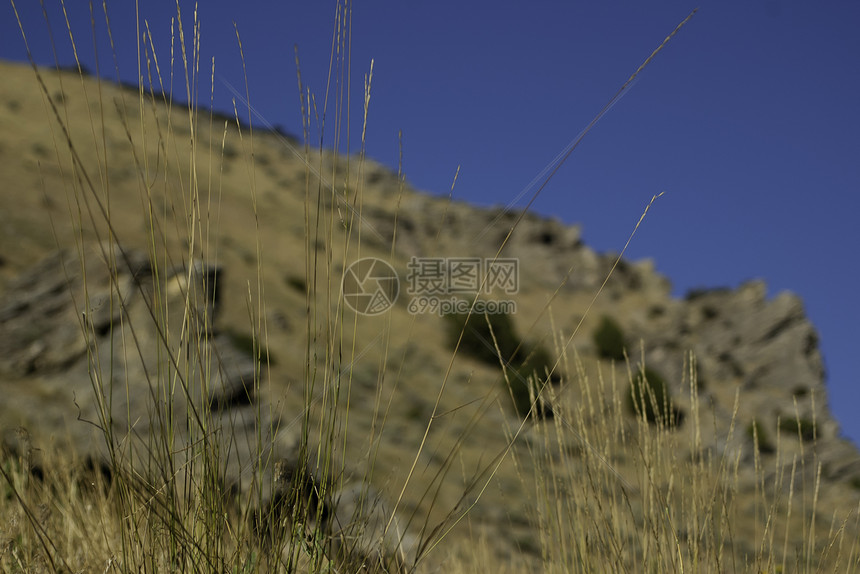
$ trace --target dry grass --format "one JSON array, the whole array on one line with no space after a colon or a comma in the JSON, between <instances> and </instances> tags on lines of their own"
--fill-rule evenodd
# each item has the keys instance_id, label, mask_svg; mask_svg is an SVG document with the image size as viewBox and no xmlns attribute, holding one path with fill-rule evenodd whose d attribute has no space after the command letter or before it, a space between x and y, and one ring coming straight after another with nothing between
<instances>
[{"instance_id":1,"label":"dry grass","mask_svg":"<svg viewBox=\"0 0 860 574\"><path fill-rule=\"evenodd\" d=\"M699 398L693 357L686 368L688 419L682 431L631 416L624 396L637 367L581 356L571 344L591 321L598 292L578 304L581 320L553 311L569 300L523 295L519 325L544 332L563 384L535 381L553 410L553 419L521 418L512 413L494 366L477 364L430 341L442 340L444 326L432 316L414 316L397 307L384 317L366 319L346 309L340 289L341 270L364 255L386 258L402 273L406 263L396 252L397 210L390 236L366 225L364 207L406 203L411 195L400 178L383 191L366 184L376 167L362 152L345 157L311 148L321 114L348 123L350 111L339 97L324 111L322 98L304 99L305 145L243 127L238 119L213 118L193 105L185 107L142 89L136 94L74 74L35 70L53 145L38 164L44 199L19 209L52 233L53 241L26 232L18 266L55 244L76 247L84 258L95 240L109 263L124 256L113 244L144 247L159 274L196 261L221 264L233 274L216 287L225 301L222 322L250 341L259 360L253 385L259 397L255 459L241 461L251 469L250 497L223 490L227 460L213 437L218 423L205 413L176 418L165 404L154 411L170 435L189 428L178 448L154 435L138 438L153 461L141 467L122 439L111 434L109 403L101 403L100 422L109 454L104 473L90 469L58 444L33 442L22 429L17 454L3 458L0 494L0 566L5 571L60 571L341 572L381 566L343 541L338 547L304 498L265 498L264 483L281 470L269 455L268 409L287 413L276 432L293 436L307 464L288 477L294 491L311 473L323 500L351 479L374 485L387 496L387 505L368 498L367 522L392 532L404 526L414 540L405 567L419 571L576 572L851 572L859 566L857 507L839 508L820 492L819 469L810 468L787 437L776 436L776 453L747 463L707 426L711 421ZM207 389L206 361L183 360L182 348L202 348L212 324L187 288L182 309L168 308L166 295L151 300L151 324L127 325L129 350L135 350L132 330L156 327L170 366L150 375L155 394L194 402L192 381ZM197 38L178 38L187 49L176 62L157 61L157 46L142 44L149 85L162 86L168 72L198 78L215 75L198 67ZM330 93L337 93L349 57L338 50ZM100 397L110 365L93 370L93 396ZM340 6L335 37L348 33L348 4ZM338 150L338 127L329 143Z\"/></svg>"}]
</instances>

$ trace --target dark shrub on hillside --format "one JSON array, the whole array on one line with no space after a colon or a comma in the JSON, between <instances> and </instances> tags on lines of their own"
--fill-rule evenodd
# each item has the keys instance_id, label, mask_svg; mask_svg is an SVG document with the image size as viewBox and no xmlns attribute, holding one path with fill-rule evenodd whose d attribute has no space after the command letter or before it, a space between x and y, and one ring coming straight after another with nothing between
<instances>
[{"instance_id":1,"label":"dark shrub on hillside","mask_svg":"<svg viewBox=\"0 0 860 574\"><path fill-rule=\"evenodd\" d=\"M307 285L306 280L302 277L298 275L287 275L284 279L286 284L293 289L301 293L307 293Z\"/></svg>"},{"instance_id":2,"label":"dark shrub on hillside","mask_svg":"<svg viewBox=\"0 0 860 574\"><path fill-rule=\"evenodd\" d=\"M594 331L592 335L593 342L597 350L598 354L601 358L619 361L623 361L625 348L624 335L620 327L615 320L604 314L599 325Z\"/></svg>"},{"instance_id":3,"label":"dark shrub on hillside","mask_svg":"<svg viewBox=\"0 0 860 574\"><path fill-rule=\"evenodd\" d=\"M529 371L534 371L540 380L545 380L549 375L549 382L557 384L561 382L561 376L558 370L553 371L556 361L546 349L545 347L538 345L530 348L522 363L522 367L525 367Z\"/></svg>"},{"instance_id":4,"label":"dark shrub on hillside","mask_svg":"<svg viewBox=\"0 0 860 574\"><path fill-rule=\"evenodd\" d=\"M672 427L677 427L683 422L684 414L673 403L668 386L662 376L650 369L646 368L636 372L627 396L627 405L629 412L638 417L644 417L647 422Z\"/></svg>"},{"instance_id":5,"label":"dark shrub on hillside","mask_svg":"<svg viewBox=\"0 0 860 574\"><path fill-rule=\"evenodd\" d=\"M515 411L522 418L528 417L532 408L532 401L537 397L537 402L531 414L541 418L552 418L553 412L551 405L544 399L545 395L537 395L541 387L541 380L534 371L529 372L522 369L512 369L508 371L508 380L502 379L510 396Z\"/></svg>"},{"instance_id":6,"label":"dark shrub on hillside","mask_svg":"<svg viewBox=\"0 0 860 574\"><path fill-rule=\"evenodd\" d=\"M748 426L746 431L749 438L753 442L757 441L757 445L760 453L765 454L771 454L775 452L775 448L772 443L769 436L764 427L760 422L754 419Z\"/></svg>"},{"instance_id":7,"label":"dark shrub on hillside","mask_svg":"<svg viewBox=\"0 0 860 574\"><path fill-rule=\"evenodd\" d=\"M253 358L263 364L274 366L276 363L274 356L270 355L267 348L260 345L260 339L249 334L231 330L226 330L225 334L237 349L248 356Z\"/></svg>"},{"instance_id":8,"label":"dark shrub on hillside","mask_svg":"<svg viewBox=\"0 0 860 574\"><path fill-rule=\"evenodd\" d=\"M446 334L452 351L456 346L462 332L462 338L457 352L496 367L500 365L499 357L496 351L496 344L504 362L509 364L517 352L521 342L515 331L513 323L509 315L505 314L480 315L456 314L444 315L446 323Z\"/></svg>"},{"instance_id":9,"label":"dark shrub on hillside","mask_svg":"<svg viewBox=\"0 0 860 574\"><path fill-rule=\"evenodd\" d=\"M689 289L683 298L687 301L694 301L711 294L721 294L728 293L732 290L727 287L706 288L702 287Z\"/></svg>"},{"instance_id":10,"label":"dark shrub on hillside","mask_svg":"<svg viewBox=\"0 0 860 574\"><path fill-rule=\"evenodd\" d=\"M454 349L462 333L458 352L490 365L498 367L502 364L506 365L510 387L503 379L516 411L520 416L524 416L529 412L531 405L531 396L539 390L534 381L543 382L555 363L548 351L544 347L524 344L516 332L510 316L505 314L480 315L452 314L445 315L446 333L450 347ZM542 417L551 416L551 408L545 404L536 409ZM555 372L550 379L551 382L560 382L560 377ZM496 344L501 355L501 362L496 350Z\"/></svg>"},{"instance_id":11,"label":"dark shrub on hillside","mask_svg":"<svg viewBox=\"0 0 860 574\"><path fill-rule=\"evenodd\" d=\"M781 419L779 425L780 430L793 436L800 436L801 440L806 442L814 440L816 436L816 426L813 421L806 419L801 419L790 418L786 419Z\"/></svg>"},{"instance_id":12,"label":"dark shrub on hillside","mask_svg":"<svg viewBox=\"0 0 860 574\"><path fill-rule=\"evenodd\" d=\"M519 415L523 417L528 415L534 396L539 398L534 410L540 418L550 418L554 415L551 406L545 399L546 394L539 394L545 381L556 384L561 382L561 377L558 371L552 372L555 362L545 348L541 346L533 346L522 359L519 358L520 352L511 365L509 376L514 408Z\"/></svg>"}]
</instances>

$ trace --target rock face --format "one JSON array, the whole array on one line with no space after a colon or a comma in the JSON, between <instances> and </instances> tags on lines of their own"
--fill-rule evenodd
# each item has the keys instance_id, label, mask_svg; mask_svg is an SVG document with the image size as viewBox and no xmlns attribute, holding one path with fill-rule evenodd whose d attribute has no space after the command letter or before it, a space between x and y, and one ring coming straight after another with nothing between
<instances>
[{"instance_id":1,"label":"rock face","mask_svg":"<svg viewBox=\"0 0 860 574\"><path fill-rule=\"evenodd\" d=\"M801 300L788 292L767 300L765 283L754 280L734 290L720 289L692 292L683 300L652 307L646 318L630 322L630 339L642 342L646 364L657 369L673 384L673 395L680 398L689 396L690 374L683 372L684 354L691 351L695 357L697 390L701 405L706 405L714 424L703 424L701 428L716 427L716 443L726 445L752 463L752 430L755 425L760 448L765 455L772 451L779 435L783 450L803 455L802 443L815 444L825 478L841 479L860 473L860 458L853 444L839 437L839 425L830 413L824 379L824 369L815 329L806 317ZM735 431L726 439L733 418Z\"/></svg>"},{"instance_id":2,"label":"rock face","mask_svg":"<svg viewBox=\"0 0 860 574\"><path fill-rule=\"evenodd\" d=\"M112 470L148 469L149 487L160 490L167 484L181 489L190 482L180 478L202 462L204 449L219 462L221 487L242 494L245 503L255 503L279 513L292 512L287 505L314 501L320 508L331 557L347 565L369 563L385 570L402 568L407 561L405 545L415 546L396 519L389 530L390 507L384 506L381 493L362 483L353 483L335 492L332 483L322 488L306 470L296 479L301 464L292 443L280 436L278 421L269 417L259 390L259 363L213 327L217 313L219 269L201 263L157 269L144 252L123 250L117 245L98 245L82 254L69 250L55 252L9 285L0 307L0 376L4 398L0 411L4 450L13 452L52 442L69 448L95 466ZM298 486L301 490L301 502L289 498Z\"/></svg>"},{"instance_id":3,"label":"rock face","mask_svg":"<svg viewBox=\"0 0 860 574\"><path fill-rule=\"evenodd\" d=\"M679 329L683 336L682 342L709 363L708 368L716 379L737 381L741 389L751 400L747 407L764 419L799 417L806 420L815 420L817 437L826 440L838 437L838 425L828 412L826 390L823 383L824 371L815 330L805 316L801 300L785 292L770 301L766 301L766 286L761 282L750 282L735 291L719 290L689 297ZM813 395L819 399L815 402L810 399Z\"/></svg>"},{"instance_id":4,"label":"rock face","mask_svg":"<svg viewBox=\"0 0 860 574\"><path fill-rule=\"evenodd\" d=\"M157 270L144 253L102 245L81 254L70 250L55 253L24 274L7 289L0 312L0 375L4 380L4 443L13 448L11 421L26 428L35 440L72 443L80 455L101 464L115 458L143 463L158 437L173 436L172 450L184 454L162 462L164 472L192 462L193 455L186 445L205 436L221 453L226 464L225 486L244 489L259 457L268 453L257 448L257 430L272 427L263 410L257 408L256 362L213 329L217 303L218 269L201 264Z\"/></svg>"}]
</instances>

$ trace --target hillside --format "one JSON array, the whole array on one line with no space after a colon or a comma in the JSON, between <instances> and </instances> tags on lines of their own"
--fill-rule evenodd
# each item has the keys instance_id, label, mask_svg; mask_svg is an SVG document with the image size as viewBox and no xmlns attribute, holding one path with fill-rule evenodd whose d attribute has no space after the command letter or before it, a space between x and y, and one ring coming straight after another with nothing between
<instances>
[{"instance_id":1,"label":"hillside","mask_svg":"<svg viewBox=\"0 0 860 574\"><path fill-rule=\"evenodd\" d=\"M20 427L42 452L70 445L79 457L107 458L99 433L78 418L98 418L90 400L93 357L122 367L126 416L112 425L149 429L147 372L165 365L119 352L119 317L134 325L147 320L147 295L131 300L144 268L156 294L178 285L168 304L182 305L195 277L217 277L217 295L208 294L198 311L210 319L225 391L215 391L225 419L251 437L268 427L271 461L298 456L304 414L312 448L328 440L346 478L362 477L396 504L414 536L452 529L426 562L494 560L523 568L552 564L552 508L584 521L580 554L592 543L620 570L640 568L653 549L635 544L643 530L666 528L680 547L731 560L738 572L763 567L770 548L801 561L839 562L831 534L842 528L847 554L857 560L860 455L830 414L816 334L797 297L787 292L768 300L763 283L692 293L680 301L649 261L621 261L583 245L578 228L529 214L482 208L421 193L372 160L309 148L281 134L239 127L236 121L197 110L71 72L42 71L45 87L65 127L61 128L29 67L2 62L0 94L0 355L0 432L6 457L22 456ZM539 377L547 381L545 409L524 421L511 404L498 362L484 360L468 335L454 354L450 319L415 309L423 294L468 299L477 289L460 275L462 291L428 291L434 262L456 257L465 267L497 256L517 263L515 284L483 294L483 300L514 302L510 332L552 357ZM376 315L355 312L363 299L342 297L342 280L354 262L371 256L392 266L400 288L391 307ZM673 413L669 428L639 420L625 408L625 392L644 367L665 382ZM228 447L226 479L246 494L254 454ZM615 325L623 355L597 340L600 326ZM136 349L161 355L160 336L141 334ZM246 398L230 385L259 376L260 388ZM731 540L708 535L708 521L730 524ZM364 274L352 287L393 295ZM468 549L480 540L491 558L469 557ZM277 487L271 470L264 478L268 497ZM615 540L631 544L610 559ZM109 303L122 293L122 313ZM256 424L251 406L267 413ZM701 501L703 491L725 496ZM187 328L168 321L172 333ZM0 505L15 506L11 494Z\"/></svg>"}]
</instances>

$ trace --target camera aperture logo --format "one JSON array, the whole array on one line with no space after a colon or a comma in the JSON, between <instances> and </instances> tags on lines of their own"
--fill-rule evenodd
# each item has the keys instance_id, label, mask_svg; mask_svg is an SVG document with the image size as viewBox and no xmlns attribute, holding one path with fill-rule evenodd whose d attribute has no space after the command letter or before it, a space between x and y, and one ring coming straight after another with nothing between
<instances>
[{"instance_id":1,"label":"camera aperture logo","mask_svg":"<svg viewBox=\"0 0 860 574\"><path fill-rule=\"evenodd\" d=\"M412 314L430 313L439 315L472 312L494 314L499 313L510 314L516 311L516 301L475 299L477 295L497 293L514 294L519 289L518 259L512 258L497 259L472 257L456 258L446 258L412 257L407 266L407 293L412 296L406 309ZM348 306L358 313L365 315L379 315L390 309L399 295L400 282L394 269L385 261L374 258L364 258L350 265L345 272L342 284L344 299Z\"/></svg>"},{"instance_id":2,"label":"camera aperture logo","mask_svg":"<svg viewBox=\"0 0 860 574\"><path fill-rule=\"evenodd\" d=\"M347 305L359 314L372 316L382 314L392 307L398 296L400 289L399 278L391 265L381 259L373 258L365 258L352 263L345 271L342 283L344 299Z\"/></svg>"}]
</instances>

